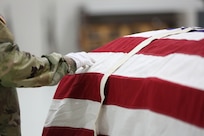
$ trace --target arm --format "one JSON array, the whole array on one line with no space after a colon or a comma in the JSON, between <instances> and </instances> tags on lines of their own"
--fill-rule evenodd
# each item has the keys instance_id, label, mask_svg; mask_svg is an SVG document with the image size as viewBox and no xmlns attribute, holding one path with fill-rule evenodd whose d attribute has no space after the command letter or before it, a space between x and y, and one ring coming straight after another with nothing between
<instances>
[{"instance_id":1,"label":"arm","mask_svg":"<svg viewBox=\"0 0 204 136\"><path fill-rule=\"evenodd\" d=\"M74 73L76 69L76 65L74 61L72 59L68 59L66 62L62 55L56 53L52 53L52 54L40 57L37 57L26 52L20 51L19 52L18 45L14 44L12 35L6 26L6 25L1 22L0 23L0 84L4 86L11 87L35 87L47 85L53 85L57 84L62 77L68 73Z\"/></svg>"}]
</instances>

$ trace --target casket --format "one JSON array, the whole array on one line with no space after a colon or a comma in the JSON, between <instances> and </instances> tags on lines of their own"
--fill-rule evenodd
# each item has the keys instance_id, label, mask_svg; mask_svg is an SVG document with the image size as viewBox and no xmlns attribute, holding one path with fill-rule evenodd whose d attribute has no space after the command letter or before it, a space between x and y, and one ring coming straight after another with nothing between
<instances>
[{"instance_id":1,"label":"casket","mask_svg":"<svg viewBox=\"0 0 204 136\"><path fill-rule=\"evenodd\" d=\"M133 34L118 38L105 45L88 53L97 61L92 67L81 68L77 70L76 74L65 76L59 84L51 104L43 130L43 136L94 136L98 135L109 136L204 136L204 29L196 27L192 28L182 28L157 30Z\"/></svg>"}]
</instances>

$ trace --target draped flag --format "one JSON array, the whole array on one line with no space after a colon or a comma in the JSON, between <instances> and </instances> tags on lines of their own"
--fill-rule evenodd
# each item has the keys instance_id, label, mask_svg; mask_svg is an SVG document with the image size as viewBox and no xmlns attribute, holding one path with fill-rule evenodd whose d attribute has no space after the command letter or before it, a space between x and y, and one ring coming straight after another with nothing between
<instances>
[{"instance_id":1,"label":"draped flag","mask_svg":"<svg viewBox=\"0 0 204 136\"><path fill-rule=\"evenodd\" d=\"M43 136L106 136L204 136L204 29L200 28L193 28L186 31L186 28L179 28L179 32L170 33L176 29L168 29L139 33L121 37L105 45L88 53L97 61L92 67L78 70L75 75L68 75L63 78L59 84L50 107L43 131Z\"/></svg>"}]
</instances>

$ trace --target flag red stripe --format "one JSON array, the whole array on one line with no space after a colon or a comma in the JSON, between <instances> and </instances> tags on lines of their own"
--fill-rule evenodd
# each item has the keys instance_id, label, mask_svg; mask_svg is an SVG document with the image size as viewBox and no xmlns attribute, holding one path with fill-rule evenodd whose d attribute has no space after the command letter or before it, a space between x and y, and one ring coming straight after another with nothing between
<instances>
[{"instance_id":1,"label":"flag red stripe","mask_svg":"<svg viewBox=\"0 0 204 136\"><path fill-rule=\"evenodd\" d=\"M107 90L106 95L105 104L110 105L117 105L123 107L137 109L149 109L156 112L170 116L171 116L189 123L194 124L203 128L204 128L204 91L184 86L174 83L166 81L156 78L133 78L127 77L111 76L107 85L106 90Z\"/></svg>"},{"instance_id":2,"label":"flag red stripe","mask_svg":"<svg viewBox=\"0 0 204 136\"><path fill-rule=\"evenodd\" d=\"M147 109L166 115L176 118L197 126L204 128L204 91L185 86L155 78L134 78L119 76L112 76L108 80L105 90L105 94L106 96L104 104L109 105L116 105L127 108L138 109ZM54 97L55 99L72 98L85 99L97 101L100 101L99 90L100 80L103 74L89 73L85 74L79 74L75 75L67 76L62 80L56 93ZM75 84L74 81L77 80L78 85L74 85L70 90L70 85ZM77 79L73 78L76 77Z\"/></svg>"},{"instance_id":3,"label":"flag red stripe","mask_svg":"<svg viewBox=\"0 0 204 136\"><path fill-rule=\"evenodd\" d=\"M52 136L94 136L94 131L92 130L85 129L81 128L77 128L65 127L55 127L51 126L53 127L44 127L42 134L42 136L49 136L47 135Z\"/></svg>"},{"instance_id":4,"label":"flag red stripe","mask_svg":"<svg viewBox=\"0 0 204 136\"><path fill-rule=\"evenodd\" d=\"M121 37L123 38L119 38L108 43L103 46L100 47L92 51L95 52L122 52L127 53L129 52L134 48L140 43L144 40L148 38L140 37Z\"/></svg>"},{"instance_id":5,"label":"flag red stripe","mask_svg":"<svg viewBox=\"0 0 204 136\"><path fill-rule=\"evenodd\" d=\"M77 99L86 99L100 102L101 101L100 92L100 82L103 75L98 73L88 73L84 74L78 74L68 75L63 78L60 82L57 89L54 99L72 98Z\"/></svg>"},{"instance_id":6,"label":"flag red stripe","mask_svg":"<svg viewBox=\"0 0 204 136\"><path fill-rule=\"evenodd\" d=\"M94 131L92 130L85 129L81 128L77 128L65 127L44 127L42 134L42 136L94 136ZM108 135L104 135L99 134L99 135L96 136L106 136Z\"/></svg>"},{"instance_id":7,"label":"flag red stripe","mask_svg":"<svg viewBox=\"0 0 204 136\"><path fill-rule=\"evenodd\" d=\"M198 55L204 57L204 40L196 41L190 40L186 40L166 39L159 39L157 40L156 40L151 43L143 49L138 52L138 54L152 55L159 56L165 56L174 53L180 53L192 55ZM117 39L101 47L94 50L92 51L95 52L122 52L127 53L129 52L141 42L148 38L140 37L124 37Z\"/></svg>"}]
</instances>

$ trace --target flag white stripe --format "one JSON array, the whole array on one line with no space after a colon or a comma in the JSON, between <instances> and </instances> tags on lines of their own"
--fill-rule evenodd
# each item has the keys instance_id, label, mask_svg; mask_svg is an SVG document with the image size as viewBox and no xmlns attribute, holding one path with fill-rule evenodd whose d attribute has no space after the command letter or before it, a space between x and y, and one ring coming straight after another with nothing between
<instances>
[{"instance_id":1,"label":"flag white stripe","mask_svg":"<svg viewBox=\"0 0 204 136\"><path fill-rule=\"evenodd\" d=\"M130 77L137 77L142 78L151 77L155 77L172 82L177 83L198 89L204 90L204 77L201 75L204 75L204 58L196 55L190 55L175 53L176 54L172 54L165 56L155 56L139 54L135 55L122 65L118 70L112 74L115 75ZM89 69L80 69L76 72L91 72L106 73L115 63L116 62L126 55L126 53L90 53L94 59L95 57L96 63Z\"/></svg>"},{"instance_id":2,"label":"flag white stripe","mask_svg":"<svg viewBox=\"0 0 204 136\"><path fill-rule=\"evenodd\" d=\"M131 109L124 108L117 106L113 106L109 105L107 106L103 106L102 109L100 120L99 119L100 124L99 129L100 127L100 134L103 134L113 136L165 136L199 136L204 135L204 131L200 128L175 119L170 117L147 110Z\"/></svg>"},{"instance_id":3,"label":"flag white stripe","mask_svg":"<svg viewBox=\"0 0 204 136\"><path fill-rule=\"evenodd\" d=\"M53 126L57 126L64 127L62 126L78 128L94 129L95 125L95 119L99 110L100 106L100 103L98 102L93 101L89 100L84 100L76 99L67 98L63 99L53 99L52 102L47 118L47 119L44 126L47 127Z\"/></svg>"},{"instance_id":4,"label":"flag white stripe","mask_svg":"<svg viewBox=\"0 0 204 136\"><path fill-rule=\"evenodd\" d=\"M204 32L188 32L190 33L185 33L174 35L172 35L161 39L166 39L179 40L184 39L189 40L193 40L197 41L203 39L204 39ZM153 36L159 34L167 32L169 32L169 30L160 30L156 31L151 31L140 33L129 35L123 37L145 37L145 38Z\"/></svg>"}]
</instances>

